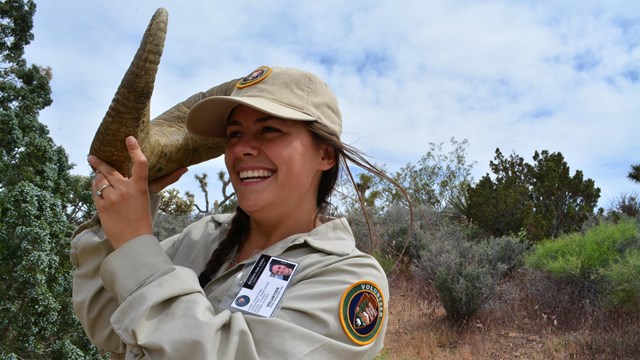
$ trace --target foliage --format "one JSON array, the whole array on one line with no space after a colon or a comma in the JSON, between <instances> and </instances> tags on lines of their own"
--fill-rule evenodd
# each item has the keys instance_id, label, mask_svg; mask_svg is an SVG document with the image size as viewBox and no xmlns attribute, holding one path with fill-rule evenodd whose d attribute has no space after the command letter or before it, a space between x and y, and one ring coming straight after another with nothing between
<instances>
[{"instance_id":1,"label":"foliage","mask_svg":"<svg viewBox=\"0 0 640 360\"><path fill-rule=\"evenodd\" d=\"M228 189L231 184L231 180L225 171L218 171L218 179L222 186L221 190L222 194L222 201L214 201L214 207L213 212L217 214L220 213L231 213L235 212L237 205L237 199L235 195L235 192L227 193Z\"/></svg>"},{"instance_id":2,"label":"foliage","mask_svg":"<svg viewBox=\"0 0 640 360\"><path fill-rule=\"evenodd\" d=\"M423 279L433 282L438 292L440 300L447 313L448 317L456 323L461 323L488 301L495 293L497 284L508 272L520 265L523 255L526 250L526 245L516 238L496 238L478 242L472 242L462 239L445 237L446 244L439 244L430 248L417 265L419 273ZM457 230L449 229L444 234L455 234Z\"/></svg>"},{"instance_id":3,"label":"foliage","mask_svg":"<svg viewBox=\"0 0 640 360\"><path fill-rule=\"evenodd\" d=\"M585 179L581 171L576 171L573 176L569 176L569 168L561 153L550 153L546 150L533 153L534 164L527 164L523 158L515 154L507 158L497 148L495 160L490 162L490 167L495 177L491 177L486 173L475 186L468 186L468 212L473 222L495 236L515 234L525 231L529 240L535 241L578 230L593 212L600 195L600 189L595 187L593 180Z\"/></svg>"},{"instance_id":4,"label":"foliage","mask_svg":"<svg viewBox=\"0 0 640 360\"><path fill-rule=\"evenodd\" d=\"M177 216L188 215L192 213L194 206L195 201L193 195L189 193L185 194L184 198L180 196L179 190L173 188L171 189L166 189L160 192L161 197L159 209L162 213L168 214L172 214Z\"/></svg>"},{"instance_id":5,"label":"foliage","mask_svg":"<svg viewBox=\"0 0 640 360\"><path fill-rule=\"evenodd\" d=\"M440 301L444 308L448 316L455 324L460 324L476 311L493 296L497 283L487 267L479 266L471 266L460 259L460 261L452 267L439 270L436 274L435 285L439 295Z\"/></svg>"},{"instance_id":6,"label":"foliage","mask_svg":"<svg viewBox=\"0 0 640 360\"><path fill-rule=\"evenodd\" d=\"M640 234L637 222L633 220L627 220L619 223L604 223L590 229L584 234L576 233L569 234L556 239L550 239L537 244L532 252L526 256L525 262L530 268L542 270L559 279L574 280L587 286L599 288L601 293L605 294L610 293L612 297L610 302L622 305L634 304L634 291L636 297L639 290L637 280L640 276L637 262L640 249ZM612 293L602 290L610 287L614 289Z\"/></svg>"},{"instance_id":7,"label":"foliage","mask_svg":"<svg viewBox=\"0 0 640 360\"><path fill-rule=\"evenodd\" d=\"M388 206L393 206L393 204L386 203L385 197L393 185L384 180L366 172L361 172L354 175L349 172L343 172L339 177L334 190L331 195L330 202L332 203L334 215L356 214L362 212L361 205L361 199L368 212L375 212L372 216L379 212L384 212ZM383 165L375 164L377 168L386 173Z\"/></svg>"},{"instance_id":8,"label":"foliage","mask_svg":"<svg viewBox=\"0 0 640 360\"><path fill-rule=\"evenodd\" d=\"M205 201L205 205L202 209L198 204L194 204L200 214L208 214L229 213L234 212L237 205L237 200L234 192L228 194L227 191L230 184L231 186L231 181L226 172L222 170L218 172L218 180L222 185L221 191L223 197L221 201L215 200L214 203L213 208L210 208L210 202L208 188L208 174L204 173L199 175L195 175L196 180L199 182L200 188L204 195ZM194 197L191 193L187 192L187 197Z\"/></svg>"},{"instance_id":9,"label":"foliage","mask_svg":"<svg viewBox=\"0 0 640 360\"><path fill-rule=\"evenodd\" d=\"M449 142L454 149L445 154L442 144L429 143L429 151L418 161L417 165L409 163L394 175L394 179L406 189L413 203L432 206L437 210L443 209L448 203L450 198L455 194L462 184L467 184L472 182L471 172L474 164L467 164L466 153L468 146L468 140L458 141L452 137ZM397 203L403 199L402 195L396 188L388 187L383 189L385 200L391 203Z\"/></svg>"},{"instance_id":10,"label":"foliage","mask_svg":"<svg viewBox=\"0 0 640 360\"><path fill-rule=\"evenodd\" d=\"M100 358L100 354L88 342L72 311L71 300L71 265L68 259L68 247L72 226L70 222L79 222L84 218L83 179L71 177L69 171L72 167L64 150L54 144L45 125L38 121L39 111L51 104L50 69L27 64L23 58L24 48L33 38L31 31L35 5L33 1L6 0L0 3L0 289L0 358L35 358L93 359Z\"/></svg>"},{"instance_id":11,"label":"foliage","mask_svg":"<svg viewBox=\"0 0 640 360\"><path fill-rule=\"evenodd\" d=\"M376 181L375 176L368 173L361 173L356 176L358 180L355 185L356 189L362 197L366 208L375 208L377 203L382 196L381 190L377 189L375 185Z\"/></svg>"},{"instance_id":12,"label":"foliage","mask_svg":"<svg viewBox=\"0 0 640 360\"><path fill-rule=\"evenodd\" d=\"M169 237L182 232L185 228L195 220L195 217L191 214L181 214L179 215L170 213L158 212L155 217L154 222L154 234L158 239L163 240Z\"/></svg>"},{"instance_id":13,"label":"foliage","mask_svg":"<svg viewBox=\"0 0 640 360\"><path fill-rule=\"evenodd\" d=\"M69 192L67 198L66 218L69 223L75 226L77 226L89 220L96 212L92 191L92 177L81 175L71 175L69 178Z\"/></svg>"},{"instance_id":14,"label":"foliage","mask_svg":"<svg viewBox=\"0 0 640 360\"><path fill-rule=\"evenodd\" d=\"M0 332L3 336L0 341L0 355L7 356L12 353L21 357L38 358L55 358L54 354L64 355L56 358L68 358L74 353L97 354L88 345L83 332L71 310L71 265L67 258L68 239L71 229L64 216L62 204L45 190L40 189L30 183L24 182L0 193L0 213L2 220L0 227L0 280L3 290L0 295Z\"/></svg>"},{"instance_id":15,"label":"foliage","mask_svg":"<svg viewBox=\"0 0 640 360\"><path fill-rule=\"evenodd\" d=\"M631 166L631 170L628 174L628 178L633 181L639 183L640 183L640 164L636 164Z\"/></svg>"},{"instance_id":16,"label":"foliage","mask_svg":"<svg viewBox=\"0 0 640 360\"><path fill-rule=\"evenodd\" d=\"M610 267L602 269L601 273L609 283L611 291L607 294L607 299L610 304L617 306L621 306L629 310L640 310L640 251L627 251L619 262L613 263Z\"/></svg>"},{"instance_id":17,"label":"foliage","mask_svg":"<svg viewBox=\"0 0 640 360\"><path fill-rule=\"evenodd\" d=\"M524 256L529 248L522 238L508 237L490 238L477 244L477 246L481 246L485 248L479 252L480 262L486 264L492 270L496 277L501 278L505 276L521 266L524 262Z\"/></svg>"},{"instance_id":18,"label":"foliage","mask_svg":"<svg viewBox=\"0 0 640 360\"><path fill-rule=\"evenodd\" d=\"M622 253L620 249L626 249L638 235L638 225L633 221L627 221L617 224L605 223L588 230L585 234L577 233L568 234L555 239L548 239L536 245L533 251L526 258L526 264L531 268L544 270L561 277L570 277L577 276L587 279L591 278L601 269L619 259Z\"/></svg>"},{"instance_id":19,"label":"foliage","mask_svg":"<svg viewBox=\"0 0 640 360\"><path fill-rule=\"evenodd\" d=\"M615 219L619 219L624 216L640 219L640 198L637 193L632 193L628 194L620 194L616 199L612 200L607 213L608 217Z\"/></svg>"},{"instance_id":20,"label":"foliage","mask_svg":"<svg viewBox=\"0 0 640 360\"><path fill-rule=\"evenodd\" d=\"M446 154L443 144L429 143L429 151L415 164L409 163L392 175L392 179L404 188L413 204L417 206L421 205L439 210L443 209L449 204L449 199L455 195L462 186L472 182L471 171L475 163L467 164L466 155L469 140L458 141L454 138L450 138L450 144L453 149ZM346 176L342 176L334 193L332 200L336 202L335 205L347 213L353 213L359 208L360 204L356 190L361 194L366 207L383 213L390 207L398 205L406 205L406 199L401 190L387 181L371 174L359 172L354 176L355 190L351 184L351 180ZM374 164L378 168L388 174L384 165Z\"/></svg>"},{"instance_id":21,"label":"foliage","mask_svg":"<svg viewBox=\"0 0 640 360\"><path fill-rule=\"evenodd\" d=\"M414 261L417 275L424 281L434 284L438 292L440 300L447 313L447 317L455 323L461 323L489 300L495 291L497 283L512 270L520 265L527 246L518 238L507 237L476 240L471 236L476 233L466 225L448 221L443 217L439 220L435 219L424 233L422 249L419 257Z\"/></svg>"},{"instance_id":22,"label":"foliage","mask_svg":"<svg viewBox=\"0 0 640 360\"><path fill-rule=\"evenodd\" d=\"M372 255L378 262L382 268L385 273L388 274L392 273L397 262L397 258L391 255L383 253L379 251L374 251Z\"/></svg>"},{"instance_id":23,"label":"foliage","mask_svg":"<svg viewBox=\"0 0 640 360\"><path fill-rule=\"evenodd\" d=\"M418 218L414 219L413 228L411 229L409 210L406 206L395 205L383 213L373 219L374 224L380 239L380 251L383 253L395 258L401 257L410 262L420 257L426 243L427 231L429 224L426 218ZM432 212L434 217L438 215Z\"/></svg>"}]
</instances>

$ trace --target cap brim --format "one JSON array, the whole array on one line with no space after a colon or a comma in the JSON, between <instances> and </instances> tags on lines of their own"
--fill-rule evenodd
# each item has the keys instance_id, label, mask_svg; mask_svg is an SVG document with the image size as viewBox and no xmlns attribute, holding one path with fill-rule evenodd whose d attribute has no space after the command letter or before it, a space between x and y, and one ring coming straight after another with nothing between
<instances>
[{"instance_id":1,"label":"cap brim","mask_svg":"<svg viewBox=\"0 0 640 360\"><path fill-rule=\"evenodd\" d=\"M226 138L226 123L229 112L237 105L244 105L276 117L290 120L307 121L316 121L317 119L310 115L292 108L264 98L250 97L214 96L203 99L196 104L188 111L186 122L186 126L189 132L199 136L219 138Z\"/></svg>"}]
</instances>

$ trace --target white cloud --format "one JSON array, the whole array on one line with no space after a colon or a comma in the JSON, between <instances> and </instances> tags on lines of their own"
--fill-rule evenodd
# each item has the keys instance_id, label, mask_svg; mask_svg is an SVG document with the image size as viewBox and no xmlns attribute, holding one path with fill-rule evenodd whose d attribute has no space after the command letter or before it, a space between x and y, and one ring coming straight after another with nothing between
<instances>
[{"instance_id":1,"label":"white cloud","mask_svg":"<svg viewBox=\"0 0 640 360\"><path fill-rule=\"evenodd\" d=\"M211 2L193 0L155 3L116 1L83 2L62 0L39 3L35 21L35 40L28 50L29 60L53 68L54 104L41 113L41 120L49 125L53 138L66 149L80 174L89 172L84 160L92 137L136 49L146 25L157 5L169 9L169 30L152 104L152 114L157 114L194 93L245 74L259 65L268 64L300 67L320 74L334 89L339 98L345 120L343 137L394 171L408 162L415 162L427 151L429 142L446 143L450 137L470 140L469 161L477 161L477 177L485 173L497 147L506 154L514 151L529 161L535 150L561 151L573 171L580 169L603 190L601 206L622 192L638 191L638 186L625 178L632 164L639 164L640 104L640 30L637 1L580 2L468 1L341 1L315 2L281 1ZM215 173L223 163L213 162L211 173Z\"/></svg>"}]
</instances>

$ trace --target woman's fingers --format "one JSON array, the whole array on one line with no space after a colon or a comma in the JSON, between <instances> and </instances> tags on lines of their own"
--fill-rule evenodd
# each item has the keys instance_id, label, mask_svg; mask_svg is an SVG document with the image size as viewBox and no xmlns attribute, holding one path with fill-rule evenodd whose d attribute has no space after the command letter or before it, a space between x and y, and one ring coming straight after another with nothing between
<instances>
[{"instance_id":1,"label":"woman's fingers","mask_svg":"<svg viewBox=\"0 0 640 360\"><path fill-rule=\"evenodd\" d=\"M88 158L90 164L97 170L93 186L94 198L102 226L111 245L116 249L128 241L140 235L152 233L152 222L149 207L148 180L148 167L146 158L142 152L138 143L134 137L128 137L125 142L133 164L131 177L127 179L110 166L94 156Z\"/></svg>"},{"instance_id":2,"label":"woman's fingers","mask_svg":"<svg viewBox=\"0 0 640 360\"><path fill-rule=\"evenodd\" d=\"M89 155L87 159L89 163L96 172L96 177L103 176L108 180L116 175L121 175L117 171L108 164L100 159L93 155Z\"/></svg>"},{"instance_id":3,"label":"woman's fingers","mask_svg":"<svg viewBox=\"0 0 640 360\"><path fill-rule=\"evenodd\" d=\"M104 194L109 191L108 188L110 187L115 190L115 188L112 182L115 182L115 176L121 177L119 173L114 169L106 163L96 157L92 155L88 157L88 161L95 170L95 175L92 184L92 189L94 198L104 199ZM112 179L110 181L109 177ZM107 174L109 174L108 178Z\"/></svg>"},{"instance_id":4,"label":"woman's fingers","mask_svg":"<svg viewBox=\"0 0 640 360\"><path fill-rule=\"evenodd\" d=\"M143 153L135 137L131 136L126 138L126 145L133 164L132 173L132 178L136 178L138 180L143 180L146 184L148 176L148 163L146 157ZM89 163L96 172L96 177L101 174L110 182L124 178L121 174L107 163L93 155L89 155L87 159Z\"/></svg>"},{"instance_id":5,"label":"woman's fingers","mask_svg":"<svg viewBox=\"0 0 640 360\"><path fill-rule=\"evenodd\" d=\"M132 179L135 183L140 184L147 184L148 180L148 163L146 157L143 153L135 137L131 136L126 138L126 142L127 148L133 164L132 171Z\"/></svg>"}]
</instances>

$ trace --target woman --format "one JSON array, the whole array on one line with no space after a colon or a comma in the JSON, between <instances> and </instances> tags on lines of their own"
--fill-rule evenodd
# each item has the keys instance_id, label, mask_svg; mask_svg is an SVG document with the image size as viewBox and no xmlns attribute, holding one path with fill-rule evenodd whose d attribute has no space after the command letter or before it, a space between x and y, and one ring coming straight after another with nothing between
<instances>
[{"instance_id":1,"label":"woman","mask_svg":"<svg viewBox=\"0 0 640 360\"><path fill-rule=\"evenodd\" d=\"M131 178L125 178L100 159L89 157L89 162L96 171L93 187L98 217L78 229L72 243L72 260L75 266L73 302L76 313L92 342L101 348L126 355L127 359L372 359L382 349L387 320L388 283L385 274L375 259L355 248L355 241L346 220L327 217L328 199L335 185L341 164L347 159L379 175L378 171L355 151L340 141L342 120L336 99L326 84L314 74L290 68L273 68L262 66L240 81L230 97L207 97L192 108L187 117L187 128L196 135L228 138L224 159L239 202L234 215L213 215L190 225L180 234L160 242L152 235L152 209L158 208L159 196L154 194L178 179L186 168L147 184L147 163L135 139L131 137L126 142L134 165ZM270 279L268 261L284 261L294 265L294 270L286 281Z\"/></svg>"},{"instance_id":2,"label":"woman","mask_svg":"<svg viewBox=\"0 0 640 360\"><path fill-rule=\"evenodd\" d=\"M269 269L271 273L272 277L284 280L288 280L294 272L295 268L295 264L291 264L291 263L275 259L272 259L269 264Z\"/></svg>"}]
</instances>

